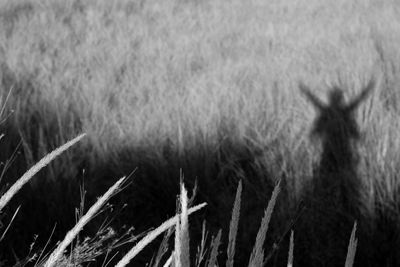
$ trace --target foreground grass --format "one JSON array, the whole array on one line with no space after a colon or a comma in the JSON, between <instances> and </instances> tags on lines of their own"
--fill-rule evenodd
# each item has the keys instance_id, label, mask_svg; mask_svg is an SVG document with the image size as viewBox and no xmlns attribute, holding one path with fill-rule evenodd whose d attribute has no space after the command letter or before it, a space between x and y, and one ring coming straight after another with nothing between
<instances>
[{"instance_id":1,"label":"foreground grass","mask_svg":"<svg viewBox=\"0 0 400 267\"><path fill-rule=\"evenodd\" d=\"M48 267L57 266L70 266L70 264L79 265L81 264L75 261L70 262L66 262L65 251L85 225L99 212L101 208L110 198L114 194L121 188L124 182L126 182L126 176L120 179L100 198L96 202L67 234L62 242L58 244L57 248L44 260L39 257L35 265ZM202 204L189 209L187 207L187 194L182 184L182 212L181 219L177 216L167 221L157 229L145 236L116 266L126 266L132 258L157 236L175 224L179 224L180 220L184 222L187 237L188 239L188 234L187 223L189 215L205 206L205 204ZM47 165L55 158L82 139L86 135L82 134L56 149L47 155L30 169L7 190L0 198L0 213L11 199L22 187L26 183L33 178L34 175ZM21 265L25 265L25 263L17 262L16 261L15 266ZM75 257L81 258L85 258L84 255L75 255ZM7 227L1 235L5 235L9 227ZM96 260L95 258L87 260L90 261ZM188 263L182 266L189 266Z\"/></svg>"},{"instance_id":2,"label":"foreground grass","mask_svg":"<svg viewBox=\"0 0 400 267\"><path fill-rule=\"evenodd\" d=\"M190 266L189 231L188 215L204 207L205 204L198 205L192 208L188 208L188 199L187 192L183 184L181 184L180 203L180 214L166 221L156 229L150 232L131 249L116 265L118 267L126 266L143 248L155 239L159 235L175 225L175 240L174 249L171 256L164 265L177 267L184 266ZM44 259L39 258L36 262L35 266L43 266L47 267L60 266L80 265L81 263L74 261L68 260L69 256L64 255L67 248L77 236L82 229L95 215L100 209L121 186L125 182L126 176L120 179L98 200L66 235L64 239L50 255ZM265 260L264 243L270 220L280 189L279 182L275 187L267 207L259 229L254 247L249 262L248 266L252 266L257 267L265 265ZM40 169L44 167L52 160L84 137L84 135L80 135L52 152L40 161L13 185L0 199L1 209L5 207L9 201L21 188L24 184L32 178ZM229 243L227 252L228 256L227 266L233 266L234 261L236 237L240 211L242 184L240 181L237 191L231 219L229 234ZM354 258L357 246L357 241L355 238L356 224L355 223L351 236L345 266L349 267L353 266ZM209 258L207 261L207 266L215 266L217 259L221 235L221 230L218 235L211 244ZM293 231L290 240L290 244L288 262L288 266L292 266L293 262ZM17 262L14 264L17 266L25 263ZM80 258L84 258L83 255L74 255ZM201 259L196 259L196 262L201 262ZM95 258L88 260L91 261L95 260ZM159 258L155 261L160 262Z\"/></svg>"}]
</instances>

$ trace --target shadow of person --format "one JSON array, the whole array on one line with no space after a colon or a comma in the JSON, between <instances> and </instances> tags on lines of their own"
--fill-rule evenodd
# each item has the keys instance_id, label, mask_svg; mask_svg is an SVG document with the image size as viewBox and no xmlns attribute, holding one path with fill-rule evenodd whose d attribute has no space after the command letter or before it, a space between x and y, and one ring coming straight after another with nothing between
<instances>
[{"instance_id":1,"label":"shadow of person","mask_svg":"<svg viewBox=\"0 0 400 267\"><path fill-rule=\"evenodd\" d=\"M318 135L322 140L323 146L320 164L320 171L327 173L337 172L342 169L352 170L357 163L356 156L352 148L351 141L360 139L360 133L354 115L355 110L371 91L375 83L372 80L360 95L347 105L344 101L343 93L339 87L334 87L330 93L329 98L329 103L327 106L311 93L309 89L300 83L300 89L314 106L319 114L312 131L312 135Z\"/></svg>"},{"instance_id":2,"label":"shadow of person","mask_svg":"<svg viewBox=\"0 0 400 267\"><path fill-rule=\"evenodd\" d=\"M360 139L360 132L355 117L355 111L371 92L374 86L374 82L372 79L359 95L348 103L345 102L342 90L336 86L329 92L329 100L326 105L319 99L304 85L300 83L299 87L301 91L312 104L318 113L310 135L320 138L322 145L322 154L318 165L314 173L309 195L307 200L314 234L311 242L315 242L317 252L311 251L314 258L313 261L319 266L332 266L343 265L342 261L346 256L348 238L354 221L360 219L361 189L361 183L357 175L357 165L359 157L355 149L355 142Z\"/></svg>"}]
</instances>

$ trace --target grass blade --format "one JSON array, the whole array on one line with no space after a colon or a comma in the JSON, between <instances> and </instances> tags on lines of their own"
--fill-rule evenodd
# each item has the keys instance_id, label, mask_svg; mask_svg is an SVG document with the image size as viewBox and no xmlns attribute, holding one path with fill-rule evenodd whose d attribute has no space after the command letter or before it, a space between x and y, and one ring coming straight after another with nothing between
<instances>
[{"instance_id":1,"label":"grass blade","mask_svg":"<svg viewBox=\"0 0 400 267\"><path fill-rule=\"evenodd\" d=\"M9 223L3 233L1 237L0 238L0 243L3 240L11 225L14 220L20 209L21 205L19 206L18 207L14 213Z\"/></svg>"},{"instance_id":2,"label":"grass blade","mask_svg":"<svg viewBox=\"0 0 400 267\"><path fill-rule=\"evenodd\" d=\"M163 266L163 267L167 267L171 266L172 261L174 252L172 252L172 255L171 255Z\"/></svg>"},{"instance_id":3,"label":"grass blade","mask_svg":"<svg viewBox=\"0 0 400 267\"><path fill-rule=\"evenodd\" d=\"M358 240L357 239L355 236L357 226L357 222L355 222L353 228L350 239L348 249L345 265L345 267L352 267L354 263L354 260L356 252Z\"/></svg>"},{"instance_id":4,"label":"grass blade","mask_svg":"<svg viewBox=\"0 0 400 267\"><path fill-rule=\"evenodd\" d=\"M127 265L140 251L150 243L158 236L171 227L175 225L180 215L175 215L175 216L171 218L163 223L157 228L149 233L132 248L117 264L116 267L122 267ZM206 203L203 203L189 209L188 208L188 213L190 216L190 214L199 210L205 206L206 206Z\"/></svg>"},{"instance_id":5,"label":"grass blade","mask_svg":"<svg viewBox=\"0 0 400 267\"><path fill-rule=\"evenodd\" d=\"M231 221L230 224L229 236L229 240L227 252L227 258L226 267L233 267L234 261L235 248L237 232L238 230L238 226L240 211L241 198L242 188L242 181L239 181L239 185L238 186L234 204Z\"/></svg>"},{"instance_id":6,"label":"grass blade","mask_svg":"<svg viewBox=\"0 0 400 267\"><path fill-rule=\"evenodd\" d=\"M0 212L4 208L11 199L22 187L24 185L36 174L44 167L50 163L54 159L62 153L68 149L83 138L87 134L82 134L69 141L63 145L57 148L48 154L44 157L37 163L33 166L19 179L14 183L11 187L0 199Z\"/></svg>"},{"instance_id":7,"label":"grass blade","mask_svg":"<svg viewBox=\"0 0 400 267\"><path fill-rule=\"evenodd\" d=\"M213 240L211 246L212 250L210 256L209 262L208 263L208 267L212 267L216 266L216 263L218 254L218 250L220 243L221 239L221 235L222 231L220 229L217 235Z\"/></svg>"},{"instance_id":8,"label":"grass blade","mask_svg":"<svg viewBox=\"0 0 400 267\"><path fill-rule=\"evenodd\" d=\"M123 177L117 181L113 186L109 188L107 192L100 198L97 201L88 211L78 222L66 235L64 239L52 253L44 265L46 267L56 266L54 265L57 264L57 260L62 256L64 252L67 247L81 230L109 199L120 187L123 182L125 181L126 177Z\"/></svg>"},{"instance_id":9,"label":"grass blade","mask_svg":"<svg viewBox=\"0 0 400 267\"><path fill-rule=\"evenodd\" d=\"M291 232L289 248L288 261L288 262L287 266L289 267L293 267L293 258L294 242L294 234L293 229Z\"/></svg>"},{"instance_id":10,"label":"grass blade","mask_svg":"<svg viewBox=\"0 0 400 267\"><path fill-rule=\"evenodd\" d=\"M275 187L272 193L272 195L264 214L259 231L258 231L255 244L252 252L250 257L249 266L254 267L262 266L264 255L264 251L263 247L266 235L271 217L276 201L278 195L280 191L280 181Z\"/></svg>"},{"instance_id":11,"label":"grass blade","mask_svg":"<svg viewBox=\"0 0 400 267\"><path fill-rule=\"evenodd\" d=\"M181 182L181 197L180 195L181 212L180 217L176 224L175 241L175 267L181 267L190 266L189 243L188 219L188 212L187 208L188 204L187 192L184 186Z\"/></svg>"}]
</instances>

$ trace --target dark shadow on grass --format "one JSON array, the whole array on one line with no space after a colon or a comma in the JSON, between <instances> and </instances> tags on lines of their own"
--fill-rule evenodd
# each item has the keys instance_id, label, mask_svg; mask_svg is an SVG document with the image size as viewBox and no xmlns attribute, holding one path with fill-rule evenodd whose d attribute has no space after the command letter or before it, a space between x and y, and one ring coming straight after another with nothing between
<instances>
[{"instance_id":1,"label":"dark shadow on grass","mask_svg":"<svg viewBox=\"0 0 400 267\"><path fill-rule=\"evenodd\" d=\"M158 225L162 222L176 214L176 197L179 193L179 181L182 173L190 196L197 183L197 192L194 200L194 204L206 202L207 206L204 210L194 214L190 221L191 255L193 260L200 242L202 225L204 220L209 233L207 242L210 242L211 235L216 235L219 229L223 230L223 242L219 251L226 251L228 241L229 225L238 182L243 180L243 191L235 262L240 266L245 266L248 262L249 258L262 217L275 183L262 159L256 156L255 148L233 136L227 137L221 129L221 138L217 145L201 143L197 143L192 147L186 147L183 151L172 145L172 141L167 140L162 144L154 147L128 148L120 153L121 160L124 164L118 167L126 173L137 167L130 188L116 196L114 201L128 204L128 212L117 218L120 224L130 223L135 226L138 233ZM153 256L160 243L156 242L145 250L134 261L137 266L141 266ZM227 254L222 252L218 259L222 265ZM271 247L272 238L267 241ZM274 229L273 222L270 229ZM276 217L271 220L275 222Z\"/></svg>"},{"instance_id":2,"label":"dark shadow on grass","mask_svg":"<svg viewBox=\"0 0 400 267\"><path fill-rule=\"evenodd\" d=\"M329 103L325 104L312 94L308 88L300 83L300 89L318 112L318 116L314 124L311 134L320 138L322 143L322 152L319 164L315 170L312 183L307 190L306 204L309 209L303 219L307 221L308 227L306 228L310 250L309 256L306 260L308 266L342 266L346 257L348 242L353 223L361 220L362 200L362 183L357 174L358 155L355 146L360 137L360 133L355 118L355 111L371 91L374 86L373 79L357 98L345 104L342 90L335 86L331 91L329 97Z\"/></svg>"},{"instance_id":3,"label":"dark shadow on grass","mask_svg":"<svg viewBox=\"0 0 400 267\"><path fill-rule=\"evenodd\" d=\"M228 241L229 225L238 182L243 180L243 191L236 250L235 262L241 267L247 264L263 214L276 181L272 178L279 175L272 175L262 150L251 143L245 141L235 134L232 125L221 126L219 140L208 143L203 141L180 149L169 139L150 146L125 147L109 157L97 162L85 160L85 156L78 146L74 153L83 155L79 168L85 168L87 196L85 203L86 209L120 177L128 174L137 169L132 176L131 185L111 199L116 210L124 204L128 204L115 218L110 224L118 231L134 226L136 235L155 227L176 214L176 197L179 193L179 183L182 173L190 197L197 181L197 192L193 204L208 202L206 208L192 216L190 221L191 233L191 255L193 259L201 239L202 224L205 219L209 236L207 241L221 229L223 230L223 242L219 251L226 251ZM7 252L3 255L12 263L14 259L14 254L21 258L26 255L34 235L39 234L41 239L36 246L43 246L53 227L57 223L56 231L52 238L51 246L64 238L65 233L75 224L74 209L79 206L79 183L82 173L76 170L76 177L64 178L51 177L52 173L43 169L34 180L40 181L33 186L27 185L10 206L10 212L21 202L22 210L2 245ZM156 253L160 240L149 246L134 259L132 266L144 266ZM17 179L29 167L24 158L23 147L21 157L15 162L17 169L9 169L10 181ZM265 247L271 247L273 241L279 237L278 213L274 212ZM93 236L105 218L104 214L99 216L87 226L81 236ZM18 133L12 126L5 124L4 132L8 132L14 141L5 144L10 148L20 141ZM132 244L120 248L119 255L124 255ZM218 260L223 263L227 253L222 253ZM40 156L36 155L33 160L37 161Z\"/></svg>"}]
</instances>

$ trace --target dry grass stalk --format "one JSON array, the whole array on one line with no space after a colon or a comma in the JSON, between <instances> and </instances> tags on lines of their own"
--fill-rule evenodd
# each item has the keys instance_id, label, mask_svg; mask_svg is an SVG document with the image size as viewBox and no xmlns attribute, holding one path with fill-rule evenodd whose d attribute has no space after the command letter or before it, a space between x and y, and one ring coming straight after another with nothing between
<instances>
[{"instance_id":1,"label":"dry grass stalk","mask_svg":"<svg viewBox=\"0 0 400 267\"><path fill-rule=\"evenodd\" d=\"M230 224L229 236L229 240L227 252L227 258L226 267L233 267L234 261L235 248L236 242L236 238L238 229L238 225L240 212L241 197L242 189L242 181L240 181L238 186L234 204L234 207L232 212L232 216Z\"/></svg>"},{"instance_id":2,"label":"dry grass stalk","mask_svg":"<svg viewBox=\"0 0 400 267\"><path fill-rule=\"evenodd\" d=\"M358 240L357 239L355 236L356 231L357 227L357 222L355 222L353 228L350 239L348 249L345 265L345 267L352 267L354 263L354 260L356 252Z\"/></svg>"},{"instance_id":3,"label":"dry grass stalk","mask_svg":"<svg viewBox=\"0 0 400 267\"><path fill-rule=\"evenodd\" d=\"M293 267L293 259L294 243L294 233L292 229L290 239L289 251L288 258L288 262L287 266L289 267Z\"/></svg>"},{"instance_id":4,"label":"dry grass stalk","mask_svg":"<svg viewBox=\"0 0 400 267\"><path fill-rule=\"evenodd\" d=\"M3 240L11 225L14 220L20 209L21 205L16 209L16 210L13 215L5 230L3 232L0 238L0 243Z\"/></svg>"},{"instance_id":5,"label":"dry grass stalk","mask_svg":"<svg viewBox=\"0 0 400 267\"><path fill-rule=\"evenodd\" d=\"M161 266L161 261L164 256L168 251L168 247L169 247L168 243L171 235L172 235L173 231L173 229L169 229L165 235L164 236L162 241L160 245L157 253L154 259L154 263L153 260L149 266L155 266L153 267L160 266Z\"/></svg>"},{"instance_id":6,"label":"dry grass stalk","mask_svg":"<svg viewBox=\"0 0 400 267\"><path fill-rule=\"evenodd\" d=\"M171 265L173 258L174 253L173 251L172 255L171 255L163 266L163 267L167 267L171 266Z\"/></svg>"},{"instance_id":7,"label":"dry grass stalk","mask_svg":"<svg viewBox=\"0 0 400 267\"><path fill-rule=\"evenodd\" d=\"M187 192L184 186L181 182L181 197L180 195L181 212L180 217L176 224L175 241L175 254L174 252L175 260L175 267L190 266L189 238L188 221L188 212L187 208L188 204Z\"/></svg>"},{"instance_id":8,"label":"dry grass stalk","mask_svg":"<svg viewBox=\"0 0 400 267\"><path fill-rule=\"evenodd\" d=\"M276 201L278 195L280 191L280 181L275 187L272 194L271 198L265 211L264 216L262 220L260 228L257 234L255 246L254 247L250 257L249 266L254 267L262 266L264 258L264 251L263 247L266 235L271 217Z\"/></svg>"},{"instance_id":9,"label":"dry grass stalk","mask_svg":"<svg viewBox=\"0 0 400 267\"><path fill-rule=\"evenodd\" d=\"M0 212L4 208L11 199L22 187L25 184L37 173L44 167L50 163L54 159L62 153L68 149L83 138L87 134L82 134L69 141L65 144L59 147L48 154L26 172L19 180L14 183L11 187L0 199Z\"/></svg>"},{"instance_id":10,"label":"dry grass stalk","mask_svg":"<svg viewBox=\"0 0 400 267\"><path fill-rule=\"evenodd\" d=\"M171 227L175 225L180 215L176 215L163 223L157 228L149 233L132 248L117 264L116 267L122 267L127 265L140 251L150 243L158 236ZM203 203L189 209L188 210L188 215L199 210L205 206L206 206L206 203Z\"/></svg>"},{"instance_id":11,"label":"dry grass stalk","mask_svg":"<svg viewBox=\"0 0 400 267\"><path fill-rule=\"evenodd\" d=\"M197 249L197 252L194 266L198 267L203 265L200 264L206 259L206 254L208 250L208 244L206 248L206 240L208 236L208 232L206 230L206 222L204 219L202 225L201 238L200 243Z\"/></svg>"},{"instance_id":12,"label":"dry grass stalk","mask_svg":"<svg viewBox=\"0 0 400 267\"><path fill-rule=\"evenodd\" d=\"M102 197L97 200L97 201L88 211L78 222L66 235L64 239L52 253L44 265L44 267L48 267L55 266L58 260L63 254L66 248L83 228L95 215L100 209L109 199L120 187L122 183L126 180L126 177L122 177L111 187L108 190Z\"/></svg>"},{"instance_id":13,"label":"dry grass stalk","mask_svg":"<svg viewBox=\"0 0 400 267\"><path fill-rule=\"evenodd\" d=\"M217 235L213 240L211 246L212 250L210 256L209 262L208 263L208 267L212 267L216 266L217 258L218 254L218 250L221 240L222 229L221 231L220 229Z\"/></svg>"}]
</instances>

